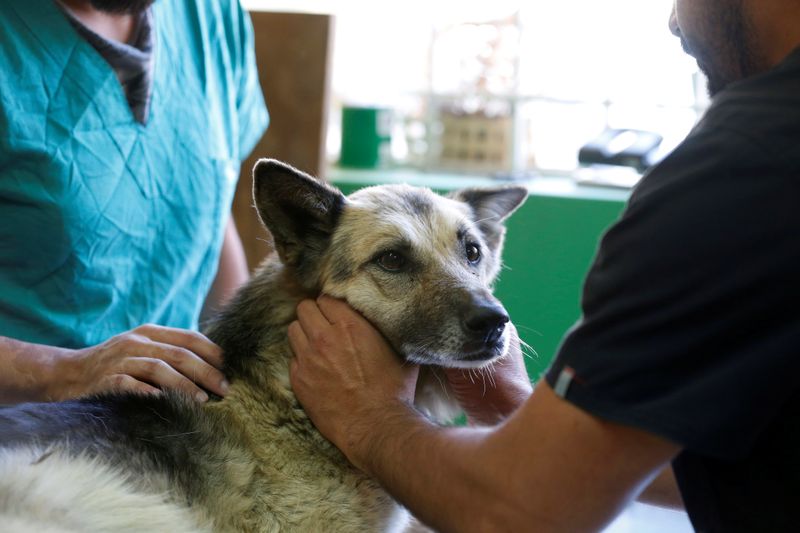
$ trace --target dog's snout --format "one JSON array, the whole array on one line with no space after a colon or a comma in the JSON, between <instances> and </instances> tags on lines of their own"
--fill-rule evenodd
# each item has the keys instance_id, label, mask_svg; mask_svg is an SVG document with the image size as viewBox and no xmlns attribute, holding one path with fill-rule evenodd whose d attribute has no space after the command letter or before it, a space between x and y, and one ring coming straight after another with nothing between
<instances>
[{"instance_id":1,"label":"dog's snout","mask_svg":"<svg viewBox=\"0 0 800 533\"><path fill-rule=\"evenodd\" d=\"M487 345L496 344L503 332L506 324L509 320L509 316L503 307L496 304L488 303L471 308L465 317L464 322L466 330L482 340Z\"/></svg>"}]
</instances>

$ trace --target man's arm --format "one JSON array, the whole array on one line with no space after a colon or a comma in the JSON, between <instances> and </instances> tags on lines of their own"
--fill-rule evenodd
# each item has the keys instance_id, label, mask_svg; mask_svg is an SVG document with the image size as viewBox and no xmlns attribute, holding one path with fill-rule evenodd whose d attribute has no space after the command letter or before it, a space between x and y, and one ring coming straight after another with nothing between
<instances>
[{"instance_id":1,"label":"man's arm","mask_svg":"<svg viewBox=\"0 0 800 533\"><path fill-rule=\"evenodd\" d=\"M509 353L502 359L491 366L491 379L479 380L465 370L448 368L442 369L459 403L464 410L470 425L493 426L505 421L512 413L522 406L531 394L532 390L524 363L517 331L513 324L509 323L511 330ZM636 499L640 502L678 510L684 510L684 504L671 465L666 465L661 471Z\"/></svg>"},{"instance_id":2,"label":"man's arm","mask_svg":"<svg viewBox=\"0 0 800 533\"><path fill-rule=\"evenodd\" d=\"M24 342L0 336L0 404L27 402L58 401L113 390L120 390L144 393L155 393L164 388L179 389L201 401L209 399L204 389L219 395L227 394L227 382L221 372L222 356L220 348L198 332L147 324L116 336L98 345L76 350Z\"/></svg>"},{"instance_id":3,"label":"man's arm","mask_svg":"<svg viewBox=\"0 0 800 533\"><path fill-rule=\"evenodd\" d=\"M644 432L598 420L557 397L548 386L542 384L524 405L502 426L494 430L444 429L432 425L404 405L389 406L385 415L371 419L373 435L353 440L362 444L345 452L375 477L419 518L441 531L596 531L611 521L649 482L678 451L676 446Z\"/></svg>"},{"instance_id":4,"label":"man's arm","mask_svg":"<svg viewBox=\"0 0 800 533\"><path fill-rule=\"evenodd\" d=\"M612 519L631 499L635 498L678 452L680 447L643 431L600 420L557 397L547 385L541 385L505 423L488 429L444 428L433 425L411 407L416 372L411 366L400 364L383 339L365 320L341 303L324 297L316 304L307 301L298 308L300 321L290 326L290 339L297 358L292 362L292 382L295 393L321 432L334 442L355 465L375 477L419 518L441 531L517 531L535 528L541 531L572 531L597 530Z\"/></svg>"},{"instance_id":5,"label":"man's arm","mask_svg":"<svg viewBox=\"0 0 800 533\"><path fill-rule=\"evenodd\" d=\"M205 301L201 315L201 322L223 307L226 302L234 295L237 289L249 279L249 272L243 246L232 215L227 222L216 275Z\"/></svg>"},{"instance_id":6,"label":"man's arm","mask_svg":"<svg viewBox=\"0 0 800 533\"><path fill-rule=\"evenodd\" d=\"M671 509L676 510L684 510L685 506L671 465L667 465L639 496L638 501L644 503Z\"/></svg>"},{"instance_id":7,"label":"man's arm","mask_svg":"<svg viewBox=\"0 0 800 533\"><path fill-rule=\"evenodd\" d=\"M30 401L47 401L52 395L53 385L56 381L56 373L55 368L59 359L63 357L68 357L71 351L55 347L26 343L5 337L0 337L0 405L18 403Z\"/></svg>"}]
</instances>

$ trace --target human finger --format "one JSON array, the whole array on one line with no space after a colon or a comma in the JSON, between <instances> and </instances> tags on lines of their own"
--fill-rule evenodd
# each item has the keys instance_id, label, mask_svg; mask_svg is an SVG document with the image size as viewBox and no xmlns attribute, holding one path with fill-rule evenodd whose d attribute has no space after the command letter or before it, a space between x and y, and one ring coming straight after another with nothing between
<instances>
[{"instance_id":1,"label":"human finger","mask_svg":"<svg viewBox=\"0 0 800 533\"><path fill-rule=\"evenodd\" d=\"M151 324L145 324L133 330L134 332L145 336L154 341L186 348L196 354L209 363L219 369L223 368L223 356L222 349L200 332Z\"/></svg>"},{"instance_id":2,"label":"human finger","mask_svg":"<svg viewBox=\"0 0 800 533\"><path fill-rule=\"evenodd\" d=\"M299 382L298 378L299 364L297 357L295 357L290 360L289 365L289 373L290 383L297 396L298 386Z\"/></svg>"},{"instance_id":3,"label":"human finger","mask_svg":"<svg viewBox=\"0 0 800 533\"><path fill-rule=\"evenodd\" d=\"M193 382L210 391L220 396L225 396L228 391L228 382L220 371L190 350L176 346L157 342L149 342L142 345L139 355L163 360Z\"/></svg>"},{"instance_id":4,"label":"human finger","mask_svg":"<svg viewBox=\"0 0 800 533\"><path fill-rule=\"evenodd\" d=\"M161 359L144 357L133 357L126 360L124 367L125 373L139 380L155 386L161 389L173 389L182 391L199 401L204 402L208 400L208 395L193 382Z\"/></svg>"},{"instance_id":5,"label":"human finger","mask_svg":"<svg viewBox=\"0 0 800 533\"><path fill-rule=\"evenodd\" d=\"M312 337L324 331L330 327L331 323L323 314L314 300L302 300L297 307L297 320L305 333L307 337Z\"/></svg>"},{"instance_id":6,"label":"human finger","mask_svg":"<svg viewBox=\"0 0 800 533\"><path fill-rule=\"evenodd\" d=\"M302 358L311 351L310 343L302 327L298 321L293 321L289 326L287 332L290 346L296 358Z\"/></svg>"},{"instance_id":7,"label":"human finger","mask_svg":"<svg viewBox=\"0 0 800 533\"><path fill-rule=\"evenodd\" d=\"M143 394L157 395L161 393L160 389L137 379L129 375L123 374L115 374L107 376L100 380L96 389L94 392L104 392L108 391L123 392L131 392Z\"/></svg>"},{"instance_id":8,"label":"human finger","mask_svg":"<svg viewBox=\"0 0 800 533\"><path fill-rule=\"evenodd\" d=\"M333 324L345 322L356 323L362 321L366 321L361 314L352 308L349 304L342 300L326 295L321 295L317 300L317 305L321 312L328 321Z\"/></svg>"}]
</instances>

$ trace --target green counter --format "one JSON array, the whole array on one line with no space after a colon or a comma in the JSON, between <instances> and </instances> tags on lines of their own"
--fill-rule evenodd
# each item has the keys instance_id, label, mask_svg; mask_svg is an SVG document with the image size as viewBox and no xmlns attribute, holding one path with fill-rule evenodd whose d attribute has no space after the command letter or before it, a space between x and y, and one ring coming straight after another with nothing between
<instances>
[{"instance_id":1,"label":"green counter","mask_svg":"<svg viewBox=\"0 0 800 533\"><path fill-rule=\"evenodd\" d=\"M488 186L513 183L527 186L530 199L507 221L508 230L504 254L504 265L495 292L507 308L523 339L534 348L537 354L527 361L530 376L536 381L548 366L564 334L580 316L580 299L582 283L602 234L619 216L629 196L629 191L581 185L566 177L539 177L523 182L512 182L473 177L392 170L365 171L335 168L328 173L329 180L347 194L365 186L389 183L407 183L411 185L430 187L440 193L468 186Z\"/></svg>"}]
</instances>

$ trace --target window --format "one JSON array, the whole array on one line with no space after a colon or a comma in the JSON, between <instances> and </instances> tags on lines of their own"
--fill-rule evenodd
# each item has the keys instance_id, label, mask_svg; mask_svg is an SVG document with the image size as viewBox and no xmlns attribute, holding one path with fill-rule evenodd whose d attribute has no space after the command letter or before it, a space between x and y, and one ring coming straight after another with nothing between
<instances>
[{"instance_id":1,"label":"window","mask_svg":"<svg viewBox=\"0 0 800 533\"><path fill-rule=\"evenodd\" d=\"M476 161L509 161L516 169L532 167L568 171L577 166L577 151L582 144L597 136L605 127L643 129L657 132L663 136L662 151L669 151L688 133L707 103L703 80L693 60L682 52L678 41L666 27L673 0L546 0L471 2L452 0L407 0L403 2L363 2L352 0L244 0L245 7L330 12L336 16L333 68L333 105L377 105L393 107L402 117L401 146L393 152L399 159L421 166L436 166L452 154L465 153ZM516 147L512 158L496 155L497 146L491 144L461 151L449 145L441 121L459 121L448 103L465 90L453 81L476 65L439 58L433 38L463 23L476 23L466 35L478 36L488 30L481 22L506 20L515 16L520 29L512 82L507 88L485 83L480 96L501 101L500 114L513 110L512 136ZM461 40L461 52L467 56L485 53L480 38ZM496 119L477 126L473 115L468 128L485 128L486 141L501 126ZM336 112L330 151L338 148Z\"/></svg>"}]
</instances>

